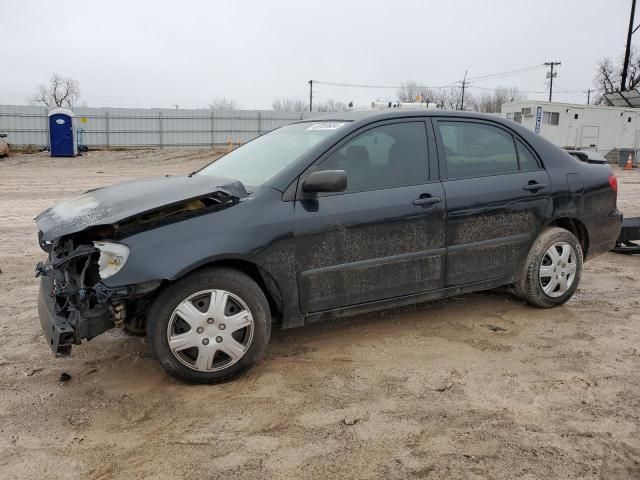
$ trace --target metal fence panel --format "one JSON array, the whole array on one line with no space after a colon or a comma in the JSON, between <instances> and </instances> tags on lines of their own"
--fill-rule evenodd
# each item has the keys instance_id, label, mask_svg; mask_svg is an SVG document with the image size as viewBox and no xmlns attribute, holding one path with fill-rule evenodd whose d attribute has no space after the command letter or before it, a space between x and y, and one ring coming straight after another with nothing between
<instances>
[{"instance_id":1,"label":"metal fence panel","mask_svg":"<svg viewBox=\"0 0 640 480\"><path fill-rule=\"evenodd\" d=\"M294 113L257 110L215 111L205 109L141 109L76 107L72 109L77 117L77 127L83 131L82 136L83 143L91 148L134 147L183 148L223 146L230 142L235 145L246 142L262 134L284 125L308 117L310 113ZM29 106L0 105L0 132L7 133L7 140L11 145L45 147L49 146L48 133L47 107Z\"/></svg>"},{"instance_id":2,"label":"metal fence panel","mask_svg":"<svg viewBox=\"0 0 640 480\"><path fill-rule=\"evenodd\" d=\"M6 141L20 145L47 145L47 110L45 107L31 106L20 106L20 107L0 105L0 132L9 134Z\"/></svg>"}]
</instances>

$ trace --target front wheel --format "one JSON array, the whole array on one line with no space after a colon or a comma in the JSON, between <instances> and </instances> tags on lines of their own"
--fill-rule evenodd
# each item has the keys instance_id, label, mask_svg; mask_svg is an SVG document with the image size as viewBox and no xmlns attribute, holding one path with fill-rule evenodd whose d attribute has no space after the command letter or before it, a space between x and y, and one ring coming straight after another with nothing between
<instances>
[{"instance_id":1,"label":"front wheel","mask_svg":"<svg viewBox=\"0 0 640 480\"><path fill-rule=\"evenodd\" d=\"M583 254L581 246L577 238L570 231L557 227L545 228L532 246L527 257L520 280L516 286L518 295L532 305L544 308L548 308L563 304L570 299L578 287L581 277L583 265Z\"/></svg>"},{"instance_id":2,"label":"front wheel","mask_svg":"<svg viewBox=\"0 0 640 480\"><path fill-rule=\"evenodd\" d=\"M196 272L174 283L158 296L150 308L147 321L147 334L152 352L167 372L177 379L193 383L220 383L234 379L249 370L263 355L269 340L271 328L271 317L268 302L260 287L247 275L239 271L226 268L215 268Z\"/></svg>"}]
</instances>

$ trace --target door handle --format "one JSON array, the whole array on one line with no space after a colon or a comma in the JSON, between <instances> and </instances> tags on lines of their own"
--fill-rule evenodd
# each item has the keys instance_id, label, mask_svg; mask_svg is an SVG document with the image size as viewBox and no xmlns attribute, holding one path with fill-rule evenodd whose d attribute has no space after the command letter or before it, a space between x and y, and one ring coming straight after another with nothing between
<instances>
[{"instance_id":1,"label":"door handle","mask_svg":"<svg viewBox=\"0 0 640 480\"><path fill-rule=\"evenodd\" d=\"M524 191L525 190L530 191L536 192L535 191L543 189L547 187L547 185L545 184L538 183L534 181L533 181L523 186Z\"/></svg>"},{"instance_id":2,"label":"door handle","mask_svg":"<svg viewBox=\"0 0 640 480\"><path fill-rule=\"evenodd\" d=\"M437 196L432 196L428 194L423 194L418 198L413 200L413 204L415 205L426 206L435 204L441 202L441 198Z\"/></svg>"}]
</instances>

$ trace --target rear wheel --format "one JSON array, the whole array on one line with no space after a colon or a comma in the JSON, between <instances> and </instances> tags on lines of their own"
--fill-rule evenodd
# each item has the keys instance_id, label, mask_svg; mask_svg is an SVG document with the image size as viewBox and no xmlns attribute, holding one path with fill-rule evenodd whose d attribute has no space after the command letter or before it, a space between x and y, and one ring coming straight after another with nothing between
<instances>
[{"instance_id":1,"label":"rear wheel","mask_svg":"<svg viewBox=\"0 0 640 480\"><path fill-rule=\"evenodd\" d=\"M220 268L200 271L186 277L167 288L154 302L149 312L147 328L151 350L168 373L181 380L194 383L218 383L232 380L250 369L262 356L270 338L271 320L268 302L259 286L249 277L243 273L232 269Z\"/></svg>"},{"instance_id":2,"label":"rear wheel","mask_svg":"<svg viewBox=\"0 0 640 480\"><path fill-rule=\"evenodd\" d=\"M518 295L532 305L544 308L548 308L565 303L575 292L580 282L583 264L583 253L578 239L570 232L564 229L555 227L544 229L532 246L527 257L521 277L516 287Z\"/></svg>"}]
</instances>

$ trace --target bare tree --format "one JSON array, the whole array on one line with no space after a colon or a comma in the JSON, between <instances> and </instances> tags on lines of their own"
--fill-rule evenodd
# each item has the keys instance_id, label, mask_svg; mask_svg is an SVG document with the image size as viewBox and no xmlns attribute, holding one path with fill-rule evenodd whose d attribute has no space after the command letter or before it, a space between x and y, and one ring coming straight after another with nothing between
<instances>
[{"instance_id":1,"label":"bare tree","mask_svg":"<svg viewBox=\"0 0 640 480\"><path fill-rule=\"evenodd\" d=\"M80 95L79 82L71 78L62 77L60 74L54 73L49 80L49 84L42 84L37 87L37 92L30 98L31 104L43 104L49 107L72 107L74 103Z\"/></svg>"},{"instance_id":2,"label":"bare tree","mask_svg":"<svg viewBox=\"0 0 640 480\"><path fill-rule=\"evenodd\" d=\"M239 106L236 101L229 99L225 97L219 97L214 99L209 103L208 108L212 110L238 110Z\"/></svg>"},{"instance_id":3,"label":"bare tree","mask_svg":"<svg viewBox=\"0 0 640 480\"><path fill-rule=\"evenodd\" d=\"M617 89L615 85L619 85L619 73L615 64L610 58L605 58L597 65L597 73L594 79L594 84L597 89L597 96L594 103L598 104L603 101L602 95L615 92Z\"/></svg>"},{"instance_id":4,"label":"bare tree","mask_svg":"<svg viewBox=\"0 0 640 480\"><path fill-rule=\"evenodd\" d=\"M482 93L479 99L475 102L470 104L473 109L479 112L486 113L500 113L502 104L514 101L524 100L527 97L519 91L517 87L505 87L499 86L489 93L487 92Z\"/></svg>"},{"instance_id":5,"label":"bare tree","mask_svg":"<svg viewBox=\"0 0 640 480\"><path fill-rule=\"evenodd\" d=\"M597 72L594 78L594 85L596 88L596 94L594 98L594 104L601 104L606 102L603 94L613 93L620 90L623 65L623 59L614 60L608 57L600 61L597 66ZM630 90L640 86L640 57L636 49L632 49L630 55L626 84L622 90Z\"/></svg>"},{"instance_id":6,"label":"bare tree","mask_svg":"<svg viewBox=\"0 0 640 480\"><path fill-rule=\"evenodd\" d=\"M460 110L462 106L462 95L461 88L457 86L453 86L448 88L441 88L435 89L420 85L413 81L407 81L398 88L396 95L399 102L416 102L435 103L439 107L446 110ZM464 99L464 110L472 110L476 102L470 91L466 89Z\"/></svg>"},{"instance_id":7,"label":"bare tree","mask_svg":"<svg viewBox=\"0 0 640 480\"><path fill-rule=\"evenodd\" d=\"M408 81L401 84L400 88L397 88L396 95L399 102L415 102L436 103L437 93L431 88L419 85L414 81Z\"/></svg>"},{"instance_id":8,"label":"bare tree","mask_svg":"<svg viewBox=\"0 0 640 480\"><path fill-rule=\"evenodd\" d=\"M476 102L473 96L469 90L465 90L464 99L464 106L462 103L463 100L461 87L453 86L452 87L440 89L434 97L434 102L441 108L445 110L471 110Z\"/></svg>"},{"instance_id":9,"label":"bare tree","mask_svg":"<svg viewBox=\"0 0 640 480\"><path fill-rule=\"evenodd\" d=\"M318 112L341 112L348 111L350 107L346 103L334 100L335 99L329 99L324 102L317 104L315 110Z\"/></svg>"},{"instance_id":10,"label":"bare tree","mask_svg":"<svg viewBox=\"0 0 640 480\"><path fill-rule=\"evenodd\" d=\"M280 112L302 112L307 110L308 106L305 100L301 99L293 98L282 98L276 99L272 102L272 106L273 110Z\"/></svg>"}]
</instances>

